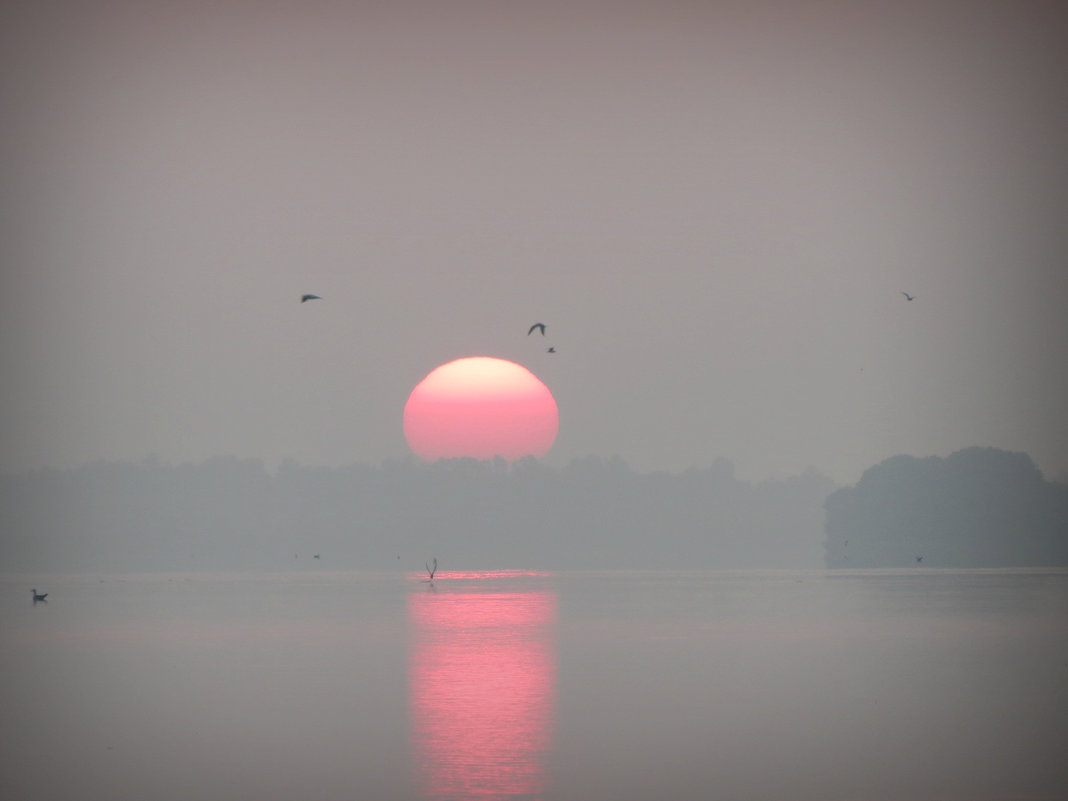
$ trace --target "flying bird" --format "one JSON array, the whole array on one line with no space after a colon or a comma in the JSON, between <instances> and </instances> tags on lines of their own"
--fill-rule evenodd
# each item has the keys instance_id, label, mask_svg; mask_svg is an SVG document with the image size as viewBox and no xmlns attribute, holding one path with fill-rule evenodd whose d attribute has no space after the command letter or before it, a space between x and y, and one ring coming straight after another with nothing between
<instances>
[{"instance_id":1,"label":"flying bird","mask_svg":"<svg viewBox=\"0 0 1068 801\"><path fill-rule=\"evenodd\" d=\"M917 564L922 563L923 559L922 555L914 557L916 558L916 562Z\"/></svg>"},{"instance_id":2,"label":"flying bird","mask_svg":"<svg viewBox=\"0 0 1068 801\"><path fill-rule=\"evenodd\" d=\"M555 347L551 346L547 349L547 353L556 353L556 351Z\"/></svg>"},{"instance_id":3,"label":"flying bird","mask_svg":"<svg viewBox=\"0 0 1068 801\"><path fill-rule=\"evenodd\" d=\"M316 553L313 557L315 559L321 559L320 554Z\"/></svg>"},{"instance_id":4,"label":"flying bird","mask_svg":"<svg viewBox=\"0 0 1068 801\"><path fill-rule=\"evenodd\" d=\"M901 294L903 294L907 301L911 301L915 299L915 296L910 295L909 293L905 292L902 291Z\"/></svg>"},{"instance_id":5,"label":"flying bird","mask_svg":"<svg viewBox=\"0 0 1068 801\"><path fill-rule=\"evenodd\" d=\"M301 304L310 300L321 299L321 297L317 295L311 294L304 294L301 298Z\"/></svg>"},{"instance_id":6,"label":"flying bird","mask_svg":"<svg viewBox=\"0 0 1068 801\"><path fill-rule=\"evenodd\" d=\"M32 589L33 597L33 602L36 603L40 601L46 601L48 593L38 593L36 588Z\"/></svg>"},{"instance_id":7,"label":"flying bird","mask_svg":"<svg viewBox=\"0 0 1068 801\"><path fill-rule=\"evenodd\" d=\"M543 336L545 335L546 325L542 323L535 323L529 328L528 332L528 336L533 333L536 329L540 329L540 331Z\"/></svg>"}]
</instances>

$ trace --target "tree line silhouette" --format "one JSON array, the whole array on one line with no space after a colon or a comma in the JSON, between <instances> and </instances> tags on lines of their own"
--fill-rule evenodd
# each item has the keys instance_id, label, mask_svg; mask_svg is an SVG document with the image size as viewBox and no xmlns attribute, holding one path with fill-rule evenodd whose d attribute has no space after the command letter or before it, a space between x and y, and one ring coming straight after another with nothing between
<instances>
[{"instance_id":1,"label":"tree line silhouette","mask_svg":"<svg viewBox=\"0 0 1068 801\"><path fill-rule=\"evenodd\" d=\"M95 463L76 468L0 476L0 569L4 571L369 570L421 571L428 558L439 557L446 569L533 568L555 570L633 568L747 569L751 568L990 567L1068 565L1068 485L1046 481L1026 454L971 447L946 458L895 456L867 470L855 486L839 488L815 470L781 480L751 482L738 479L730 462L720 458L709 467L674 473L637 473L620 459L585 458L558 469L529 458L516 463L457 459L428 464L411 460L330 468L302 466L288 460L270 472L260 460L219 457L196 464L166 465L153 458L137 463Z\"/></svg>"},{"instance_id":2,"label":"tree line silhouette","mask_svg":"<svg viewBox=\"0 0 1068 801\"><path fill-rule=\"evenodd\" d=\"M412 460L332 468L300 466L289 460L271 473L260 460L219 457L197 464L167 465L151 459L138 463L94 463L82 467L0 477L0 503L6 535L0 545L4 570L154 571L159 570L421 569L427 557L435 555L452 568L528 567L545 569L819 567L822 560L823 500L835 485L814 471L779 481L739 481L727 460L676 474L635 472L619 459L582 458L558 470L531 459L514 463L458 459L426 464Z\"/></svg>"},{"instance_id":3,"label":"tree line silhouette","mask_svg":"<svg viewBox=\"0 0 1068 801\"><path fill-rule=\"evenodd\" d=\"M900 567L907 566L977 568L1048 566L1068 566L1068 485L1046 481L1027 454L973 446L944 457L895 456L867 470L855 486L838 489L826 499L826 562L829 567Z\"/></svg>"}]
</instances>

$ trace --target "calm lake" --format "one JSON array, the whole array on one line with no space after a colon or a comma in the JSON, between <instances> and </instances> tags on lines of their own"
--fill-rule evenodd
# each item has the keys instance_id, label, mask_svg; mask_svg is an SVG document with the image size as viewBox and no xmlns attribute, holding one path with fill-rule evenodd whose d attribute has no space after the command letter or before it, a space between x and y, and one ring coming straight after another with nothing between
<instances>
[{"instance_id":1,"label":"calm lake","mask_svg":"<svg viewBox=\"0 0 1068 801\"><path fill-rule=\"evenodd\" d=\"M1006 801L1068 798L1068 570L947 571L490 573L449 573L445 565L431 586L418 575L347 573L4 576L0 580L0 797L166 801L170 799L556 799L563 801L714 799ZM32 586L49 593L47 602L32 604Z\"/></svg>"}]
</instances>

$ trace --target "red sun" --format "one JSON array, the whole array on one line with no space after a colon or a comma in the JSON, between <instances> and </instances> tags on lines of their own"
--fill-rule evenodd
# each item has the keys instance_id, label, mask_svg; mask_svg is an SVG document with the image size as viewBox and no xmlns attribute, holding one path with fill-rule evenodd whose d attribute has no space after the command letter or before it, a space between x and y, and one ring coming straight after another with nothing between
<instances>
[{"instance_id":1,"label":"red sun","mask_svg":"<svg viewBox=\"0 0 1068 801\"><path fill-rule=\"evenodd\" d=\"M405 406L403 420L404 432L411 450L427 461L449 458L467 457L484 460L500 456L509 461L528 456L543 457L553 444L558 430L558 409L550 390L529 370L511 361L488 357L466 357L444 364L431 371L412 391Z\"/></svg>"}]
</instances>

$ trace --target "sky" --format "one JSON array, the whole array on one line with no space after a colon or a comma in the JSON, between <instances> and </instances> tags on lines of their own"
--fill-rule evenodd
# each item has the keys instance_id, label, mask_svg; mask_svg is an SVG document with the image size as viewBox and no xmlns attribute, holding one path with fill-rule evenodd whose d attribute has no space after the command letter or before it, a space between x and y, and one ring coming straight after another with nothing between
<instances>
[{"instance_id":1,"label":"sky","mask_svg":"<svg viewBox=\"0 0 1068 801\"><path fill-rule=\"evenodd\" d=\"M679 471L728 458L745 479L784 477L813 466L843 484L892 454L941 455L975 444L1028 452L1048 477L1068 476L1068 80L1068 10L1057 2L606 2L143 2L7 2L0 38L0 170L0 472L74 466L97 460L197 461L223 454L325 466L409 458L401 417L410 390L435 366L466 355L514 359L544 380L558 402L561 429L547 463L618 455L635 469ZM533 321L547 324L546 337L525 334Z\"/></svg>"}]
</instances>

